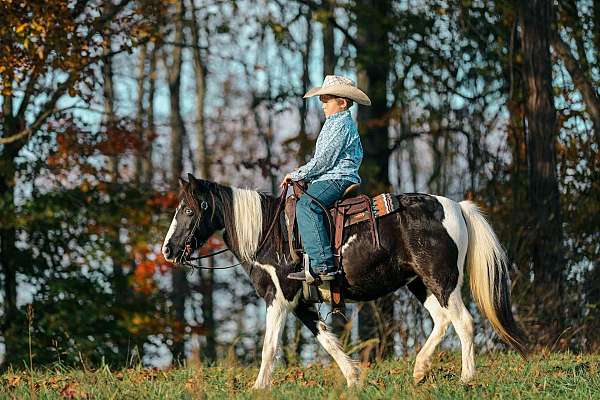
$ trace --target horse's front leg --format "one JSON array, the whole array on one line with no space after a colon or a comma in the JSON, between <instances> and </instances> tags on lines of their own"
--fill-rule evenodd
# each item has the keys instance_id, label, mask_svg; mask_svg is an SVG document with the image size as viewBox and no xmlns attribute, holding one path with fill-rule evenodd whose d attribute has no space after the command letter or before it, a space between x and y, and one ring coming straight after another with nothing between
<instances>
[{"instance_id":1,"label":"horse's front leg","mask_svg":"<svg viewBox=\"0 0 600 400\"><path fill-rule=\"evenodd\" d=\"M261 365L258 377L253 387L255 389L260 389L269 387L271 383L271 376L274 358L276 354L277 348L286 319L287 311L286 307L274 298L271 303L267 308L266 323L266 327L262 355Z\"/></svg>"}]
</instances>

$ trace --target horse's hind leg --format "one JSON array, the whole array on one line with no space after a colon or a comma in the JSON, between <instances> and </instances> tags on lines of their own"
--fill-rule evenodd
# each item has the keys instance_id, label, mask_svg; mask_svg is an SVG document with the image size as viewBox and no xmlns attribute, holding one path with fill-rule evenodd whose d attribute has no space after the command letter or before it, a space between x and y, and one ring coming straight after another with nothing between
<instances>
[{"instance_id":1,"label":"horse's hind leg","mask_svg":"<svg viewBox=\"0 0 600 400\"><path fill-rule=\"evenodd\" d=\"M451 294L449 298L447 311L456 332L460 338L462 358L462 366L461 381L465 383L469 382L473 377L475 373L474 348L473 340L474 334L473 320L471 315L464 304L461 296L460 285Z\"/></svg>"},{"instance_id":2,"label":"horse's hind leg","mask_svg":"<svg viewBox=\"0 0 600 400\"><path fill-rule=\"evenodd\" d=\"M430 314L433 320L434 325L432 331L423 347L419 352L416 358L415 365L413 373L413 377L415 384L421 382L429 371L431 367L431 358L436 348L443 338L450 321L448 310L442 307L435 296L431 294L429 294L423 304Z\"/></svg>"},{"instance_id":3,"label":"horse's hind leg","mask_svg":"<svg viewBox=\"0 0 600 400\"><path fill-rule=\"evenodd\" d=\"M436 348L441 341L445 333L449 323L452 322L461 342L462 364L461 381L466 383L472 379L475 373L474 351L473 338L474 333L472 316L466 308L460 295L460 289L456 288L450 295L447 308L442 307L439 303L437 299L433 294L429 294L424 304L425 308L429 311L434 323L433 329L424 346L417 355L413 374L414 382L418 383L422 381L431 367L431 358Z\"/></svg>"},{"instance_id":4,"label":"horse's hind leg","mask_svg":"<svg viewBox=\"0 0 600 400\"><path fill-rule=\"evenodd\" d=\"M318 314L312 305L307 304L301 301L293 312L313 334L326 351L329 353L336 362L347 381L348 387L353 386L359 383L360 370L355 362L349 356L345 354L341 347L338 339L329 329L325 323L320 320Z\"/></svg>"}]
</instances>

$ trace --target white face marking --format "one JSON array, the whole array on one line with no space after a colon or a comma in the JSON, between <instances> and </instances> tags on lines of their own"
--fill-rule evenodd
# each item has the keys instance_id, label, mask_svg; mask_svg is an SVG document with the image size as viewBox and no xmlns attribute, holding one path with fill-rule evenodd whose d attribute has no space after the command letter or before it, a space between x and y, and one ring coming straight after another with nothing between
<instances>
[{"instance_id":1,"label":"white face marking","mask_svg":"<svg viewBox=\"0 0 600 400\"><path fill-rule=\"evenodd\" d=\"M165 248L176 229L177 225L177 215L180 209L181 209L182 203L180 203L177 208L169 229L163 243L162 250L163 255L167 261L173 261L165 256Z\"/></svg>"}]
</instances>

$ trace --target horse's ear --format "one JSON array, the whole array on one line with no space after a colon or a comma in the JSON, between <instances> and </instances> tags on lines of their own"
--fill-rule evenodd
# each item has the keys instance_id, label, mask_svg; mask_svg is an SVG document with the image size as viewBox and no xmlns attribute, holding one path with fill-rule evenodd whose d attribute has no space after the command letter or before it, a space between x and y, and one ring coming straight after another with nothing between
<instances>
[{"instance_id":1,"label":"horse's ear","mask_svg":"<svg viewBox=\"0 0 600 400\"><path fill-rule=\"evenodd\" d=\"M179 185L180 187L184 187L189 183L187 182L180 177L178 179Z\"/></svg>"},{"instance_id":2,"label":"horse's ear","mask_svg":"<svg viewBox=\"0 0 600 400\"><path fill-rule=\"evenodd\" d=\"M195 178L193 174L189 173L186 175L188 175L188 179L191 184L195 184L197 183L197 179Z\"/></svg>"},{"instance_id":3,"label":"horse's ear","mask_svg":"<svg viewBox=\"0 0 600 400\"><path fill-rule=\"evenodd\" d=\"M208 191L210 190L212 186L212 182L208 181L209 180L199 179L195 178L192 174L188 173L188 177L189 181L192 186L193 187L198 189L202 191Z\"/></svg>"}]
</instances>

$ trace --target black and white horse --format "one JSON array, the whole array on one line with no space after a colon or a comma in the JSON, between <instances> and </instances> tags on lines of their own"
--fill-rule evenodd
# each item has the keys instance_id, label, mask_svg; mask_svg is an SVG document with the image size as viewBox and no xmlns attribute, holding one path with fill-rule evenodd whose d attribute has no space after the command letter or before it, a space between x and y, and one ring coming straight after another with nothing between
<instances>
[{"instance_id":1,"label":"black and white horse","mask_svg":"<svg viewBox=\"0 0 600 400\"><path fill-rule=\"evenodd\" d=\"M475 372L472 318L461 297L465 263L469 271L471 291L481 311L489 320L498 335L524 356L526 351L524 337L512 315L506 256L495 234L476 206L470 201L455 202L445 197L422 194L398 195L402 210L379 218L380 249L374 248L366 221L346 228L342 253L343 266L345 273L345 294L347 301L370 301L406 285L430 313L434 323L432 332L416 358L413 375L416 382L421 381L430 369L432 354L442 339L451 322L460 339L462 350L462 366L461 381L468 382L473 378ZM287 279L287 275L299 266L292 261L280 224L276 224L264 246L257 253L257 249L276 212L277 198L251 190L224 186L210 181L195 179L190 173L188 182L181 180L181 199L161 250L169 262L182 262L215 232L221 231L225 242L242 264L259 296L265 300L267 307L266 327L260 371L253 387L262 388L270 386L273 361L288 311L294 313L314 335L339 366L349 386L358 384L360 370L357 364L343 352L337 338L320 319L313 305L305 303L301 296L301 283ZM320 289L325 298L330 294Z\"/></svg>"}]
</instances>

